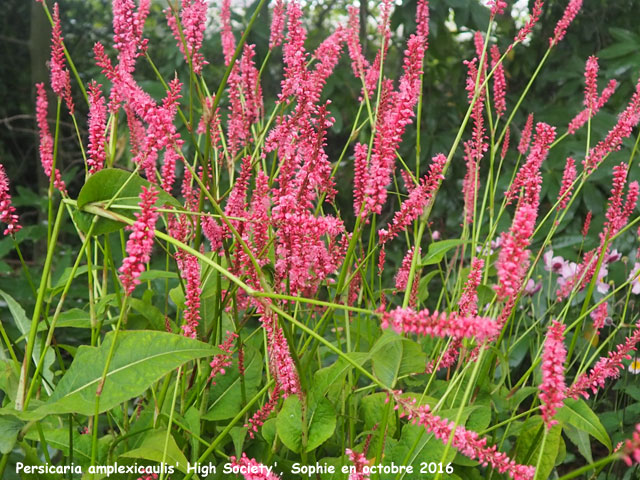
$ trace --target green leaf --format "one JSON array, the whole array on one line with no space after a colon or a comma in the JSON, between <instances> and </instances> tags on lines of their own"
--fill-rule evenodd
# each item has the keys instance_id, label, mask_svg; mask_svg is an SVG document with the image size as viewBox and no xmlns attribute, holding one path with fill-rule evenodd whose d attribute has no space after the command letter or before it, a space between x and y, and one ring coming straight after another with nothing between
<instances>
[{"instance_id":1,"label":"green leaf","mask_svg":"<svg viewBox=\"0 0 640 480\"><path fill-rule=\"evenodd\" d=\"M519 434L516 445L516 452L515 459L517 463L528 465L536 465L540 456L540 447L546 426L544 424L541 416L533 416L526 420ZM554 468L559 451L561 435L561 425L555 425L548 432L541 458L540 464L536 472L535 480L545 480L549 478L551 472Z\"/></svg>"},{"instance_id":2,"label":"green leaf","mask_svg":"<svg viewBox=\"0 0 640 480\"><path fill-rule=\"evenodd\" d=\"M86 205L95 203L104 205L117 195L113 203L114 207L110 209L117 213L132 219L136 210L129 208L116 208L120 205L134 207L138 205L142 186L149 188L152 184L138 175L119 169L111 168L102 170L89 177L80 191L77 200L77 208L81 210ZM93 231L94 235L109 233L124 227L123 223L99 217ZM182 205L174 198L165 192L155 187L159 192L157 205L170 205L182 210ZM82 230L87 231L93 219L93 215L78 210L74 216Z\"/></svg>"},{"instance_id":3,"label":"green leaf","mask_svg":"<svg viewBox=\"0 0 640 480\"><path fill-rule=\"evenodd\" d=\"M390 331L385 331L371 349L371 355L374 374L386 385L393 387L399 376L425 371L426 356L418 344L410 340L399 336L395 333Z\"/></svg>"},{"instance_id":4,"label":"green leaf","mask_svg":"<svg viewBox=\"0 0 640 480\"><path fill-rule=\"evenodd\" d=\"M612 444L606 430L598 417L582 399L575 400L573 399L565 399L565 405L556 413L556 419L566 424L571 425L577 429L585 432L592 436L608 448L611 453L612 448Z\"/></svg>"},{"instance_id":5,"label":"green leaf","mask_svg":"<svg viewBox=\"0 0 640 480\"><path fill-rule=\"evenodd\" d=\"M463 239L450 239L430 243L427 253L422 259L422 266L437 264L442 260L447 252L453 248L466 243Z\"/></svg>"},{"instance_id":6,"label":"green leaf","mask_svg":"<svg viewBox=\"0 0 640 480\"><path fill-rule=\"evenodd\" d=\"M0 418L0 453L7 454L12 451L20 431L25 424L22 420L10 415L2 415Z\"/></svg>"},{"instance_id":7,"label":"green leaf","mask_svg":"<svg viewBox=\"0 0 640 480\"><path fill-rule=\"evenodd\" d=\"M138 458L152 461L160 463L163 461L167 464L176 466L179 471L187 474L187 460L185 456L179 448L174 438L165 430L156 430L147 435L140 447L121 454L120 457L131 458ZM164 454L166 444L166 455Z\"/></svg>"},{"instance_id":8,"label":"green leaf","mask_svg":"<svg viewBox=\"0 0 640 480\"><path fill-rule=\"evenodd\" d=\"M591 445L590 441L589 436L585 431L578 429L569 424L565 424L563 427L563 431L572 443L576 445L580 453L589 463L593 463L593 459Z\"/></svg>"},{"instance_id":9,"label":"green leaf","mask_svg":"<svg viewBox=\"0 0 640 480\"><path fill-rule=\"evenodd\" d=\"M119 332L100 399L99 412L104 412L127 400L142 394L149 387L172 370L189 361L219 353L218 349L202 342L179 335L162 332L144 330ZM95 414L96 394L114 337L114 333L109 331L100 347L80 346L71 365L46 404L35 411L41 415L67 413L76 413L84 415L91 415Z\"/></svg>"},{"instance_id":10,"label":"green leaf","mask_svg":"<svg viewBox=\"0 0 640 480\"><path fill-rule=\"evenodd\" d=\"M0 290L0 295L5 301L13 317L15 324L25 338L28 336L31 328L31 321L27 318L24 310L18 302L10 295L2 290ZM51 386L53 383L53 374L50 369L54 362L55 356L52 350L49 348L45 354L45 358L43 366L42 375L46 381L43 384L47 393L51 393ZM42 350L42 336L37 334L32 356L35 365L39 363Z\"/></svg>"},{"instance_id":11,"label":"green leaf","mask_svg":"<svg viewBox=\"0 0 640 480\"><path fill-rule=\"evenodd\" d=\"M312 399L317 400L325 396L332 386L338 385L342 385L344 379L351 368L353 368L352 365L340 357L335 363L328 367L323 368L315 372L310 394Z\"/></svg>"},{"instance_id":12,"label":"green leaf","mask_svg":"<svg viewBox=\"0 0 640 480\"><path fill-rule=\"evenodd\" d=\"M147 319L154 330L165 330L165 316L159 309L148 302L135 298L129 298L128 301L131 308L140 314L146 319Z\"/></svg>"},{"instance_id":13,"label":"green leaf","mask_svg":"<svg viewBox=\"0 0 640 480\"><path fill-rule=\"evenodd\" d=\"M303 448L302 413L302 406L297 395L287 397L280 412L277 417L277 432L284 445L295 453L300 453ZM306 412L307 433L306 452L312 451L323 443L333 435L336 425L336 414L332 405L327 399L320 400L315 408L308 408Z\"/></svg>"}]
</instances>

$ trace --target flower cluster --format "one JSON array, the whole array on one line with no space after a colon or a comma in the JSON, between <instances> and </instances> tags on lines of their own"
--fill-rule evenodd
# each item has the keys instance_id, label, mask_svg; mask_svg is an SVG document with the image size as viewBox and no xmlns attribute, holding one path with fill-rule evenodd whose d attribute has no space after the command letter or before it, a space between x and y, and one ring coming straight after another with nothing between
<instances>
[{"instance_id":1,"label":"flower cluster","mask_svg":"<svg viewBox=\"0 0 640 480\"><path fill-rule=\"evenodd\" d=\"M245 480L278 480L281 478L272 472L270 468L266 467L252 458L248 458L246 454L243 452L241 457L237 458L234 456L229 457L230 462L233 467L239 467L239 470Z\"/></svg>"},{"instance_id":2,"label":"flower cluster","mask_svg":"<svg viewBox=\"0 0 640 480\"><path fill-rule=\"evenodd\" d=\"M233 345L238 335L232 332L227 332L227 336L223 343L217 346L223 353L216 355L213 359L210 364L212 370L209 378L212 379L218 374L223 375L225 374L225 368L231 365L231 358ZM216 384L213 380L211 384Z\"/></svg>"},{"instance_id":3,"label":"flower cluster","mask_svg":"<svg viewBox=\"0 0 640 480\"><path fill-rule=\"evenodd\" d=\"M9 192L9 181L4 166L0 163L0 222L7 224L3 234L4 235L14 235L23 227L18 223L19 219L12 204L11 196Z\"/></svg>"},{"instance_id":4,"label":"flower cluster","mask_svg":"<svg viewBox=\"0 0 640 480\"><path fill-rule=\"evenodd\" d=\"M566 359L566 349L563 342L565 326L555 319L549 327L543 350L542 359L542 382L540 389L541 412L545 424L549 429L558 422L552 419L556 412L562 405L565 397L566 387L564 377L564 363Z\"/></svg>"},{"instance_id":5,"label":"flower cluster","mask_svg":"<svg viewBox=\"0 0 640 480\"><path fill-rule=\"evenodd\" d=\"M384 312L382 316L381 327L386 328L391 327L398 333L411 333L425 336L438 337L475 338L480 342L494 339L498 335L500 330L496 322L489 318L472 315L462 315L456 312L446 313L431 312L427 309L416 312L411 309L404 309L399 307L389 312Z\"/></svg>"},{"instance_id":6,"label":"flower cluster","mask_svg":"<svg viewBox=\"0 0 640 480\"><path fill-rule=\"evenodd\" d=\"M140 211L135 213L136 220L133 225L128 228L132 231L127 242L126 249L128 255L123 261L123 263L119 270L120 274L120 279L127 295L131 295L136 287L140 282L139 277L145 268L145 264L149 262L153 245L155 225L158 217L157 209L154 205L158 195L158 191L152 187L147 188L143 186L140 195L140 200L139 205Z\"/></svg>"}]
</instances>

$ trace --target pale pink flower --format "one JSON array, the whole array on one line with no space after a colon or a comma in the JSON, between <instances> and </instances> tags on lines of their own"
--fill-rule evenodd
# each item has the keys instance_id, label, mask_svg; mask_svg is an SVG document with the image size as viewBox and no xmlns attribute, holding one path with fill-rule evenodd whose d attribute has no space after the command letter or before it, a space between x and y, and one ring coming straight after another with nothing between
<instances>
[{"instance_id":1,"label":"pale pink flower","mask_svg":"<svg viewBox=\"0 0 640 480\"><path fill-rule=\"evenodd\" d=\"M53 7L53 14L52 18L53 22L51 46L50 72L52 90L60 98L64 99L70 114L74 114L74 105L71 93L70 75L69 71L66 67L63 40L61 29L58 3L56 2Z\"/></svg>"},{"instance_id":2,"label":"pale pink flower","mask_svg":"<svg viewBox=\"0 0 640 480\"><path fill-rule=\"evenodd\" d=\"M640 262L634 262L634 266L629 275L628 279L632 286L632 293L636 294L636 295L640 294L640 275L638 274L640 271Z\"/></svg>"},{"instance_id":3,"label":"pale pink flower","mask_svg":"<svg viewBox=\"0 0 640 480\"><path fill-rule=\"evenodd\" d=\"M349 461L353 464L354 472L349 467L349 475L348 480L369 480L370 476L369 477L368 470L366 474L365 471L366 467L368 467L369 463L364 453L356 452L351 449L347 448L345 452L349 459Z\"/></svg>"},{"instance_id":4,"label":"pale pink flower","mask_svg":"<svg viewBox=\"0 0 640 480\"><path fill-rule=\"evenodd\" d=\"M529 147L533 126L533 121L534 117L533 113L530 113L527 118L526 122L521 134L521 138L519 144L517 148L520 154L525 155Z\"/></svg>"},{"instance_id":5,"label":"pale pink flower","mask_svg":"<svg viewBox=\"0 0 640 480\"><path fill-rule=\"evenodd\" d=\"M225 339L218 347L223 353L216 355L210 363L211 369L212 369L210 374L209 379L213 379L217 375L225 375L225 368L231 365L232 361L231 360L234 342L238 335L235 333L227 331L227 335ZM215 384L214 380L211 384Z\"/></svg>"},{"instance_id":6,"label":"pale pink flower","mask_svg":"<svg viewBox=\"0 0 640 480\"><path fill-rule=\"evenodd\" d=\"M102 169L105 163L106 158L105 141L105 131L106 127L107 111L104 98L102 94L100 85L93 81L89 86L88 95L89 93L89 142L87 162L89 169L89 173L92 174Z\"/></svg>"},{"instance_id":7,"label":"pale pink flower","mask_svg":"<svg viewBox=\"0 0 640 480\"><path fill-rule=\"evenodd\" d=\"M43 83L39 83L35 85L37 89L36 112L36 116L37 124L39 129L40 141L39 149L41 162L44 171L49 180L54 174L53 183L54 187L58 189L62 193L66 195L66 186L57 168L53 171L53 160L54 141L49 128L47 117L48 104L46 92Z\"/></svg>"},{"instance_id":8,"label":"pale pink flower","mask_svg":"<svg viewBox=\"0 0 640 480\"><path fill-rule=\"evenodd\" d=\"M548 329L547 336L544 345L542 356L542 382L539 396L541 403L541 412L544 422L548 429L559 422L552 420L558 409L562 407L564 399L566 395L566 387L564 377L564 363L566 359L566 349L563 342L565 326L556 320L554 320Z\"/></svg>"},{"instance_id":9,"label":"pale pink flower","mask_svg":"<svg viewBox=\"0 0 640 480\"><path fill-rule=\"evenodd\" d=\"M536 293L541 290L542 286L541 282L536 282L532 279L530 278L527 282L523 290L523 294L527 296L532 296Z\"/></svg>"},{"instance_id":10,"label":"pale pink flower","mask_svg":"<svg viewBox=\"0 0 640 480\"><path fill-rule=\"evenodd\" d=\"M622 258L622 254L616 249L613 250L606 255L604 259L604 263L607 264L613 263L618 261Z\"/></svg>"},{"instance_id":11,"label":"pale pink flower","mask_svg":"<svg viewBox=\"0 0 640 480\"><path fill-rule=\"evenodd\" d=\"M549 38L550 47L552 47L558 43L564 38L567 29L581 9L583 1L581 0L570 0L566 8L562 17L558 22L555 28L553 37Z\"/></svg>"},{"instance_id":12,"label":"pale pink flower","mask_svg":"<svg viewBox=\"0 0 640 480\"><path fill-rule=\"evenodd\" d=\"M280 477L273 473L265 466L261 464L252 458L248 458L244 452L239 460L234 456L230 456L229 459L232 467L240 467L240 472L245 480L280 480Z\"/></svg>"},{"instance_id":13,"label":"pale pink flower","mask_svg":"<svg viewBox=\"0 0 640 480\"><path fill-rule=\"evenodd\" d=\"M391 327L398 333L411 333L423 336L440 337L475 338L480 342L494 339L498 335L500 330L497 324L491 318L472 315L462 315L456 312L447 313L431 312L427 309L415 312L412 308L404 309L399 307L391 311L382 313L381 328Z\"/></svg>"},{"instance_id":14,"label":"pale pink flower","mask_svg":"<svg viewBox=\"0 0 640 480\"><path fill-rule=\"evenodd\" d=\"M127 228L132 231L127 242L126 249L128 256L124 258L123 263L119 270L120 274L120 278L126 294L129 295L134 291L136 285L140 283L139 277L145 269L145 264L149 262L153 245L155 225L158 217L157 208L154 206L159 192L152 187L148 189L143 186L140 195L140 200L139 205L140 211L135 213L136 220L132 226Z\"/></svg>"},{"instance_id":15,"label":"pale pink flower","mask_svg":"<svg viewBox=\"0 0 640 480\"><path fill-rule=\"evenodd\" d=\"M561 189L558 194L558 210L562 210L567 207L572 195L573 187L573 183L576 177L577 173L574 159L572 157L568 157L566 161L565 168L563 174Z\"/></svg>"},{"instance_id":16,"label":"pale pink flower","mask_svg":"<svg viewBox=\"0 0 640 480\"><path fill-rule=\"evenodd\" d=\"M563 268L568 262L560 256L553 256L553 250L549 250L543 255L544 269L557 274L562 272Z\"/></svg>"},{"instance_id":17,"label":"pale pink flower","mask_svg":"<svg viewBox=\"0 0 640 480\"><path fill-rule=\"evenodd\" d=\"M515 296L522 286L523 279L529 265L529 250L530 238L534 229L537 212L535 207L523 202L517 209L510 231L502 234L502 246L496 266L498 271L498 284L494 288L500 301Z\"/></svg>"},{"instance_id":18,"label":"pale pink flower","mask_svg":"<svg viewBox=\"0 0 640 480\"><path fill-rule=\"evenodd\" d=\"M630 352L635 351L637 342L640 342L640 329L637 323L636 328L632 335L627 337L624 343L618 345L615 350L611 351L605 356L600 357L590 372L581 374L567 392L567 396L576 399L581 395L588 399L589 395L588 390L591 390L595 394L599 388L603 387L607 378L617 378L623 365L622 361L627 360L631 358Z\"/></svg>"},{"instance_id":19,"label":"pale pink flower","mask_svg":"<svg viewBox=\"0 0 640 480\"><path fill-rule=\"evenodd\" d=\"M393 392L395 400L397 404L396 409L401 409L400 416L408 419L414 424L420 425L442 442L448 444L452 437L451 445L461 454L467 457L478 461L484 466L489 465L500 473L507 473L513 480L533 480L536 467L518 464L502 452L498 451L495 445L488 447L486 438L481 438L476 432L469 430L460 425L456 426L454 422L440 417L432 413L428 404L417 406L415 399L404 398L400 397L400 392Z\"/></svg>"},{"instance_id":20,"label":"pale pink flower","mask_svg":"<svg viewBox=\"0 0 640 480\"><path fill-rule=\"evenodd\" d=\"M19 219L12 204L11 196L9 192L9 181L4 166L0 163L0 222L7 224L3 234L4 235L14 235L23 227L18 223Z\"/></svg>"}]
</instances>

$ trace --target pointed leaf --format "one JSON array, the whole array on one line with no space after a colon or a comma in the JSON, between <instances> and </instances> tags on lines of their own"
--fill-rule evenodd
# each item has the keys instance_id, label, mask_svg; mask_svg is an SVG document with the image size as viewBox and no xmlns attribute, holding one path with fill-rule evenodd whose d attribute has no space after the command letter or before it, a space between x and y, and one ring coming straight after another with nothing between
<instances>
[{"instance_id":1,"label":"pointed leaf","mask_svg":"<svg viewBox=\"0 0 640 480\"><path fill-rule=\"evenodd\" d=\"M611 451L612 449L612 443L606 430L598 417L582 399L575 400L573 399L565 399L565 405L556 413L556 419L564 423L571 425L577 429L585 432L592 436L605 446Z\"/></svg>"}]
</instances>

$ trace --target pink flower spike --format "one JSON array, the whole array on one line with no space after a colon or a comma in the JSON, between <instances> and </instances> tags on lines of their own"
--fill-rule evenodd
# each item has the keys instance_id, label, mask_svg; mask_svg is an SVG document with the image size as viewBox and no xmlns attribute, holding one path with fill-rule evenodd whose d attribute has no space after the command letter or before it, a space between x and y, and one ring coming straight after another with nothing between
<instances>
[{"instance_id":1,"label":"pink flower spike","mask_svg":"<svg viewBox=\"0 0 640 480\"><path fill-rule=\"evenodd\" d=\"M186 53L184 46L173 11L169 7L165 11L167 21L179 48L185 57L185 61L190 62L194 73L201 74L203 66L209 63L204 60L203 56L199 51L202 45L206 23L207 5L207 0L182 0L182 3L179 15L182 29L182 35L187 48Z\"/></svg>"},{"instance_id":2,"label":"pink flower spike","mask_svg":"<svg viewBox=\"0 0 640 480\"><path fill-rule=\"evenodd\" d=\"M562 407L566 392L564 376L564 363L566 359L566 349L563 342L565 326L555 319L549 327L542 356L542 383L540 387L541 412L544 422L548 429L557 423L553 418L557 410Z\"/></svg>"},{"instance_id":3,"label":"pink flower spike","mask_svg":"<svg viewBox=\"0 0 640 480\"><path fill-rule=\"evenodd\" d=\"M15 209L11 203L11 196L9 192L9 181L4 166L0 163L0 222L4 223L7 225L2 235L14 235L22 228L19 222L18 214L15 214Z\"/></svg>"},{"instance_id":4,"label":"pink flower spike","mask_svg":"<svg viewBox=\"0 0 640 480\"><path fill-rule=\"evenodd\" d=\"M151 186L148 190L144 185L140 194L140 200L139 205L140 211L135 213L136 220L132 226L127 228L132 231L127 242L126 249L128 255L123 261L123 263L119 270L120 274L120 279L127 295L131 295L136 287L140 282L139 277L145 268L145 264L149 262L153 245L155 225L158 217L157 209L154 205L158 195L158 191Z\"/></svg>"},{"instance_id":5,"label":"pink flower spike","mask_svg":"<svg viewBox=\"0 0 640 480\"><path fill-rule=\"evenodd\" d=\"M235 51L236 43L234 35L231 27L231 23L230 0L222 0L221 6L220 17L222 26L221 35L222 46L224 57L225 65L229 65Z\"/></svg>"},{"instance_id":6,"label":"pink flower spike","mask_svg":"<svg viewBox=\"0 0 640 480\"><path fill-rule=\"evenodd\" d=\"M471 262L471 269L462 294L458 304L460 315L477 315L477 302L478 300L477 291L482 279L482 271L484 267L484 260L478 257L474 257Z\"/></svg>"},{"instance_id":7,"label":"pink flower spike","mask_svg":"<svg viewBox=\"0 0 640 480\"><path fill-rule=\"evenodd\" d=\"M605 321L608 316L608 302L603 302L594 310L590 314L591 319L592 317L593 322L593 326L596 336L598 335L601 328L605 325Z\"/></svg>"},{"instance_id":8,"label":"pink flower spike","mask_svg":"<svg viewBox=\"0 0 640 480\"><path fill-rule=\"evenodd\" d=\"M232 467L236 467L245 480L280 480L280 477L271 472L272 467L268 467L258 462L252 458L248 458L243 452L241 458L237 459L234 455L229 457L230 463Z\"/></svg>"},{"instance_id":9,"label":"pink flower spike","mask_svg":"<svg viewBox=\"0 0 640 480\"><path fill-rule=\"evenodd\" d=\"M498 47L494 44L491 48L491 61L492 59L491 67L495 69L493 79L493 100L495 112L498 116L502 116L506 110L506 102L505 98L506 92L506 85L505 72L503 63L498 63L501 56Z\"/></svg>"},{"instance_id":10,"label":"pink flower spike","mask_svg":"<svg viewBox=\"0 0 640 480\"><path fill-rule=\"evenodd\" d=\"M350 473L348 479L349 480L369 480L370 476L367 470L369 463L364 453L356 452L348 448L345 451L345 453L349 459L353 466L353 470L349 468Z\"/></svg>"},{"instance_id":11,"label":"pink flower spike","mask_svg":"<svg viewBox=\"0 0 640 480\"><path fill-rule=\"evenodd\" d=\"M491 9L491 17L495 17L496 15L500 15L504 14L504 12L507 6L508 6L506 1L502 0L489 0L488 5Z\"/></svg>"},{"instance_id":12,"label":"pink flower spike","mask_svg":"<svg viewBox=\"0 0 640 480\"><path fill-rule=\"evenodd\" d=\"M446 419L433 414L429 405L416 406L415 399L400 396L401 392L397 391L393 393L395 401L400 410L400 417L406 418L414 424L420 425L442 442L446 444L450 443L461 454L471 459L477 460L484 466L489 465L500 473L506 473L514 480L533 480L535 473L535 467L531 466L518 464L503 453L498 451L496 446L487 447L487 438L480 437L477 433Z\"/></svg>"},{"instance_id":13,"label":"pink flower spike","mask_svg":"<svg viewBox=\"0 0 640 480\"><path fill-rule=\"evenodd\" d=\"M216 355L213 359L210 364L212 370L209 378L212 379L218 374L223 375L225 374L225 368L231 365L231 358L235 339L239 336L235 333L231 332L227 332L227 336L222 344L218 345L218 347L223 353ZM215 384L214 380L211 384Z\"/></svg>"},{"instance_id":14,"label":"pink flower spike","mask_svg":"<svg viewBox=\"0 0 640 480\"><path fill-rule=\"evenodd\" d=\"M381 328L391 327L398 333L411 333L424 336L438 337L475 338L480 342L496 338L500 330L497 324L491 318L472 315L462 315L456 312L447 313L431 312L427 309L416 312L410 308L405 309L399 307L389 312L382 313Z\"/></svg>"},{"instance_id":15,"label":"pink flower spike","mask_svg":"<svg viewBox=\"0 0 640 480\"><path fill-rule=\"evenodd\" d=\"M66 194L66 186L63 180L58 169L53 170L53 159L54 141L49 128L47 119L48 109L48 104L46 92L43 83L36 84L37 89L36 112L36 118L40 136L40 143L39 147L41 163L46 176L50 179L54 174L53 184L61 193Z\"/></svg>"},{"instance_id":16,"label":"pink flower spike","mask_svg":"<svg viewBox=\"0 0 640 480\"><path fill-rule=\"evenodd\" d=\"M191 338L197 338L197 328L201 319L200 312L200 303L201 289L200 285L201 279L201 268L198 260L195 256L179 250L175 255L182 278L185 280L185 308L183 316L185 323L182 325L183 335Z\"/></svg>"},{"instance_id":17,"label":"pink flower spike","mask_svg":"<svg viewBox=\"0 0 640 480\"><path fill-rule=\"evenodd\" d=\"M537 215L536 208L526 203L522 203L516 211L510 231L502 234L502 246L496 266L498 271L498 285L494 287L499 299L504 300L516 295L522 286L523 279L529 264L529 252L527 248L530 243L530 237L533 232Z\"/></svg>"},{"instance_id":18,"label":"pink flower spike","mask_svg":"<svg viewBox=\"0 0 640 480\"><path fill-rule=\"evenodd\" d=\"M88 95L89 93L89 144L87 161L89 173L92 174L102 169L105 163L106 158L105 141L105 134L107 115L107 111L104 98L101 89L102 86L94 81L89 86Z\"/></svg>"},{"instance_id":19,"label":"pink flower spike","mask_svg":"<svg viewBox=\"0 0 640 480\"><path fill-rule=\"evenodd\" d=\"M524 41L531 32L539 20L542 13L542 8L544 4L544 0L535 0L529 19L525 24L518 32L514 38L514 44ZM513 44L509 47L512 48Z\"/></svg>"},{"instance_id":20,"label":"pink flower spike","mask_svg":"<svg viewBox=\"0 0 640 480\"><path fill-rule=\"evenodd\" d=\"M51 78L51 88L58 97L63 98L71 115L74 113L74 105L71 93L70 74L66 67L63 40L61 29L58 3L56 2L53 7L53 24L51 44L50 74Z\"/></svg>"},{"instance_id":21,"label":"pink flower spike","mask_svg":"<svg viewBox=\"0 0 640 480\"><path fill-rule=\"evenodd\" d=\"M564 172L563 171L562 185L558 195L558 211L563 210L568 204L572 195L573 183L576 177L577 173L574 159L572 157L568 157L566 161Z\"/></svg>"},{"instance_id":22,"label":"pink flower spike","mask_svg":"<svg viewBox=\"0 0 640 480\"><path fill-rule=\"evenodd\" d=\"M589 230L592 217L592 212L588 211L587 215L586 215L582 230L581 231L583 238L586 238L587 235Z\"/></svg>"},{"instance_id":23,"label":"pink flower spike","mask_svg":"<svg viewBox=\"0 0 640 480\"><path fill-rule=\"evenodd\" d=\"M284 38L283 32L285 23L285 11L286 9L285 0L276 0L276 2L272 14L272 21L270 31L269 48L272 49L281 45Z\"/></svg>"},{"instance_id":24,"label":"pink flower spike","mask_svg":"<svg viewBox=\"0 0 640 480\"><path fill-rule=\"evenodd\" d=\"M534 116L533 113L530 113L527 118L526 122L521 134L521 138L519 144L517 148L520 154L525 155L528 150L532 132Z\"/></svg>"},{"instance_id":25,"label":"pink flower spike","mask_svg":"<svg viewBox=\"0 0 640 480\"><path fill-rule=\"evenodd\" d=\"M567 29L581 9L583 0L570 0L561 19L558 22L554 30L554 35L549 40L550 48L554 46L564 38Z\"/></svg>"},{"instance_id":26,"label":"pink flower spike","mask_svg":"<svg viewBox=\"0 0 640 480\"><path fill-rule=\"evenodd\" d=\"M590 56L587 60L585 68L585 84L584 105L587 109L592 110L596 107L598 98L597 89L597 76L599 68L597 56Z\"/></svg>"}]
</instances>

